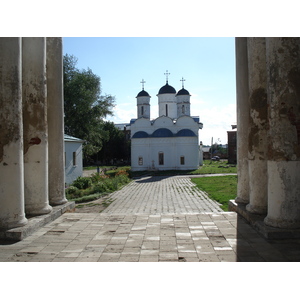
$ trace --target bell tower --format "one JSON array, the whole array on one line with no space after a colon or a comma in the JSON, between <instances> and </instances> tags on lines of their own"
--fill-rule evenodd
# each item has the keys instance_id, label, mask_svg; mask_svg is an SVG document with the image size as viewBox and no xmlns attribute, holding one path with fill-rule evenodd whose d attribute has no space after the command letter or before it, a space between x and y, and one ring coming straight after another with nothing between
<instances>
[{"instance_id":1,"label":"bell tower","mask_svg":"<svg viewBox=\"0 0 300 300\"><path fill-rule=\"evenodd\" d=\"M185 89L184 88L184 83L185 79L183 78L179 81L182 81L182 89L178 91L177 95L176 93L177 105L177 117L184 116L184 115L189 116L190 116L190 96L191 96L187 90Z\"/></svg>"},{"instance_id":2,"label":"bell tower","mask_svg":"<svg viewBox=\"0 0 300 300\"><path fill-rule=\"evenodd\" d=\"M150 119L150 100L151 96L144 90L144 84L145 82L143 78L142 81L139 83L142 83L142 91L138 93L137 97L137 118L145 118Z\"/></svg>"}]
</instances>

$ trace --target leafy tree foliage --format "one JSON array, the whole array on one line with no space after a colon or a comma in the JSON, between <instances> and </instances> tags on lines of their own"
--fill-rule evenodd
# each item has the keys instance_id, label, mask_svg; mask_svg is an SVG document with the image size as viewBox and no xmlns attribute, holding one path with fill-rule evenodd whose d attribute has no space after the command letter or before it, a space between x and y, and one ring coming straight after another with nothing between
<instances>
[{"instance_id":1,"label":"leafy tree foliage","mask_svg":"<svg viewBox=\"0 0 300 300\"><path fill-rule=\"evenodd\" d=\"M94 160L100 160L105 164L109 164L113 160L130 160L130 140L126 137L126 133L122 130L116 128L113 122L108 122L104 123L103 129L107 132L108 136L108 140L104 141L102 148L97 155L97 159Z\"/></svg>"},{"instance_id":2,"label":"leafy tree foliage","mask_svg":"<svg viewBox=\"0 0 300 300\"><path fill-rule=\"evenodd\" d=\"M65 54L64 59L64 93L65 133L72 136L85 140L86 142L83 147L84 158L87 159L92 155L101 150L104 141L107 141L109 137L107 132L103 128L105 122L102 120L108 115L112 115L112 109L114 105L115 98L110 95L101 96L101 88L100 77L93 73L91 69L84 70L79 70L76 66L77 62L77 58L72 55Z\"/></svg>"},{"instance_id":3,"label":"leafy tree foliage","mask_svg":"<svg viewBox=\"0 0 300 300\"><path fill-rule=\"evenodd\" d=\"M219 143L214 143L212 146L212 153L215 154L222 154L226 155L227 153L227 148L223 148L222 145L217 144ZM210 151L211 153L211 149L210 147Z\"/></svg>"}]
</instances>

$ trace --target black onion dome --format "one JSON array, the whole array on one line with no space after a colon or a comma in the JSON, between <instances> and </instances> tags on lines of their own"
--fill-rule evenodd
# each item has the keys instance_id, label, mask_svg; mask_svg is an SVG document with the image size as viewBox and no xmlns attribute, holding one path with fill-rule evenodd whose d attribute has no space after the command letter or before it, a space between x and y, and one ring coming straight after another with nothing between
<instances>
[{"instance_id":1,"label":"black onion dome","mask_svg":"<svg viewBox=\"0 0 300 300\"><path fill-rule=\"evenodd\" d=\"M176 90L171 86L167 83L166 84L166 85L160 88L158 95L159 94L176 94Z\"/></svg>"},{"instance_id":2,"label":"black onion dome","mask_svg":"<svg viewBox=\"0 0 300 300\"><path fill-rule=\"evenodd\" d=\"M182 89L178 91L177 96L180 95L190 95L188 91L186 89L182 88Z\"/></svg>"},{"instance_id":3,"label":"black onion dome","mask_svg":"<svg viewBox=\"0 0 300 300\"><path fill-rule=\"evenodd\" d=\"M137 97L146 96L150 97L148 96L151 96L144 90L142 90L142 91L138 93Z\"/></svg>"}]
</instances>

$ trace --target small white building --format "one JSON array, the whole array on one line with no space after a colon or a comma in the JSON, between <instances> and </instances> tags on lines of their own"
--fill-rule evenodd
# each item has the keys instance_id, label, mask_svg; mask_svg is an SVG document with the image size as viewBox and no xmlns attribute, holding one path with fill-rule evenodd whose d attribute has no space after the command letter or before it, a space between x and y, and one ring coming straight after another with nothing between
<instances>
[{"instance_id":1,"label":"small white building","mask_svg":"<svg viewBox=\"0 0 300 300\"><path fill-rule=\"evenodd\" d=\"M68 186L69 185L76 179L83 174L83 166L82 145L84 141L80 139L64 134L65 157L65 182Z\"/></svg>"},{"instance_id":2,"label":"small white building","mask_svg":"<svg viewBox=\"0 0 300 300\"><path fill-rule=\"evenodd\" d=\"M186 170L197 169L202 162L202 152L199 148L199 138L198 131L204 126L199 121L199 116L195 117L190 116L190 95L182 84L182 89L177 92L173 87L169 85L167 80L166 84L158 92L159 117L150 121L150 95L143 89L137 96L137 119L130 120L131 140L131 167L133 171L150 170Z\"/></svg>"}]
</instances>

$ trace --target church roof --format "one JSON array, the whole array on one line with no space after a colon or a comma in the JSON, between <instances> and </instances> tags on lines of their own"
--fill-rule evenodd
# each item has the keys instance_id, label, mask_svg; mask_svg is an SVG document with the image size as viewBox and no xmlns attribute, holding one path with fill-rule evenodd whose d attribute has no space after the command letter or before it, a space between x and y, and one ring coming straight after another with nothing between
<instances>
[{"instance_id":1,"label":"church roof","mask_svg":"<svg viewBox=\"0 0 300 300\"><path fill-rule=\"evenodd\" d=\"M165 86L161 87L158 94L176 94L176 91L173 87L168 84L168 81Z\"/></svg>"},{"instance_id":2,"label":"church roof","mask_svg":"<svg viewBox=\"0 0 300 300\"><path fill-rule=\"evenodd\" d=\"M142 91L138 93L137 97L146 96L150 97L148 96L151 96L144 90L142 90Z\"/></svg>"},{"instance_id":3,"label":"church roof","mask_svg":"<svg viewBox=\"0 0 300 300\"><path fill-rule=\"evenodd\" d=\"M182 88L182 89L178 91L176 96L183 95L190 95L188 91L186 89Z\"/></svg>"}]
</instances>

